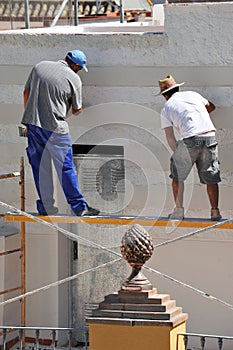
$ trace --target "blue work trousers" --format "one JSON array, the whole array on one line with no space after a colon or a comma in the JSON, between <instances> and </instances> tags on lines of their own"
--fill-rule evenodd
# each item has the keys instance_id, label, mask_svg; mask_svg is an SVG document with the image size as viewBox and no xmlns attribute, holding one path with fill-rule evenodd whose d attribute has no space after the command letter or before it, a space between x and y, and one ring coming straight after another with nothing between
<instances>
[{"instance_id":1,"label":"blue work trousers","mask_svg":"<svg viewBox=\"0 0 233 350\"><path fill-rule=\"evenodd\" d=\"M39 198L37 201L37 211L41 214L54 207L54 189L52 173L52 160L55 167L58 177L60 183L64 192L66 199L74 213L81 211L87 208L87 203L80 190L78 184L76 169L73 162L73 156L71 139L69 134L57 134L33 125L27 125L27 130L28 146L26 150L29 161L32 168L35 184Z\"/></svg>"}]
</instances>

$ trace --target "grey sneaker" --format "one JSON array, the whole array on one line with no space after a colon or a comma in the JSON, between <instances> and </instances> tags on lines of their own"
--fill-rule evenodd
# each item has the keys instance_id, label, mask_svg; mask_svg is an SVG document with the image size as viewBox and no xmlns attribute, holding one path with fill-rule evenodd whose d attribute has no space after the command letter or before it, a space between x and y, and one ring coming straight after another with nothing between
<instances>
[{"instance_id":1,"label":"grey sneaker","mask_svg":"<svg viewBox=\"0 0 233 350\"><path fill-rule=\"evenodd\" d=\"M211 220L214 221L218 221L222 219L222 217L218 208L214 209L211 209Z\"/></svg>"},{"instance_id":2,"label":"grey sneaker","mask_svg":"<svg viewBox=\"0 0 233 350\"><path fill-rule=\"evenodd\" d=\"M171 220L183 220L184 218L184 209L182 206L181 208L175 207L173 212L172 213L168 215L168 218Z\"/></svg>"}]
</instances>

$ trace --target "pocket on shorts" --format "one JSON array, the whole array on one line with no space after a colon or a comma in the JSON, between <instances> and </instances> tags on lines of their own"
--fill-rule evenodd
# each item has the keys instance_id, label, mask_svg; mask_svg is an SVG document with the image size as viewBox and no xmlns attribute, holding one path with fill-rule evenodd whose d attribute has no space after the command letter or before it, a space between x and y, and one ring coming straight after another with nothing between
<instances>
[{"instance_id":1,"label":"pocket on shorts","mask_svg":"<svg viewBox=\"0 0 233 350\"><path fill-rule=\"evenodd\" d=\"M217 146L218 144L218 142L214 139L209 139L208 141L208 138L205 142L206 147L209 148L213 148Z\"/></svg>"},{"instance_id":2,"label":"pocket on shorts","mask_svg":"<svg viewBox=\"0 0 233 350\"><path fill-rule=\"evenodd\" d=\"M191 139L184 139L183 141L184 145L188 148L195 148L193 147L197 146L194 139L190 138Z\"/></svg>"}]
</instances>

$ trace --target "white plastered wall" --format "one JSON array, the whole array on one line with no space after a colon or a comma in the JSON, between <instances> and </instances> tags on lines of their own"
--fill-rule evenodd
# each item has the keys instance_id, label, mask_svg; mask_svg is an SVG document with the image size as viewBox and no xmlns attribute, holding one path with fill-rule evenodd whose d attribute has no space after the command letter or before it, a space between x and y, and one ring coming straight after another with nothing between
<instances>
[{"instance_id":1,"label":"white plastered wall","mask_svg":"<svg viewBox=\"0 0 233 350\"><path fill-rule=\"evenodd\" d=\"M233 169L232 155L233 149L232 113L233 109L232 95L233 49L232 41L233 25L233 3L202 3L185 5L165 5L165 29L163 33L147 34L79 34L79 28L57 28L53 29L6 32L0 32L0 126L1 158L0 173L18 169L19 157L25 154L26 140L18 137L17 130L23 111L22 102L23 85L32 66L41 60L56 60L64 57L67 51L74 48L80 48L87 54L89 74L81 73L83 84L83 97L85 111L78 117L76 138L80 138L83 143L104 142L123 142L129 160L134 160L136 152L144 168L149 185L146 190L150 199L141 209L140 197L144 190L140 178L134 179L134 190L138 195L128 208L130 212L152 214L155 206L156 213L161 211L166 215L173 206L170 184L168 177L169 167L169 151L159 124L159 112L164 102L163 98L154 94L158 92L157 81L170 73L179 81L186 81L184 89L191 89L201 93L218 107L212 116L218 130L219 150L221 163L222 179L220 190L220 206L226 216L231 216L232 207L233 183L232 177ZM42 227L31 224L27 229L27 243L30 249L27 261L28 285L30 289L60 278L66 274L66 267L62 273L59 269L59 261L66 258L66 251L58 256L59 235L53 232L44 235ZM210 267L209 277L204 276L200 279L198 273L193 282L198 284L200 280L204 281L220 276L226 276L220 285L216 282L213 293L221 296L221 289L232 290L232 275L229 254L222 269L214 258L215 253L224 256L225 252L224 246L233 247L232 232L228 231L212 241L211 233L207 238L204 263L211 256L215 262L214 268ZM222 327L221 334L233 332L230 323L232 316L222 308L207 307L206 311L212 320L217 313L221 320L212 326L207 325L200 314L191 319L196 310L191 297L186 300L173 284L166 287L165 292L170 292L190 314L189 330L199 332L204 329L210 333L217 333L218 327ZM187 184L186 199L187 216L191 215L209 217L209 207L204 188L193 174ZM58 293L50 291L42 300L54 311L49 317L41 311L35 297L34 302L30 306L29 323L43 323L46 316L46 324L64 326L59 319L58 306L61 312L67 315L66 304L60 306ZM184 256L183 281L187 279L190 271L195 270L195 260L188 265L185 244L180 244L171 252L165 249L161 258L161 271L167 261L167 273L175 275L179 266L174 256ZM36 195L29 165L26 162L26 209L34 212ZM7 183L0 191L1 198L12 205L19 206L19 198ZM168 239L168 231L154 229L152 233L155 241ZM194 238L198 251L203 247L202 239ZM232 303L232 296L223 294ZM51 267L43 275L46 265ZM154 161L150 163L151 149ZM193 242L187 240L190 250ZM41 240L47 237L46 246ZM172 231L177 236L183 232ZM200 259L199 272L202 267L202 259ZM114 139L114 134L118 134L118 141ZM129 170L129 178L135 174ZM208 247L215 244L213 251ZM160 266L160 262L156 260L156 266ZM95 125L100 129L96 133ZM51 254L54 260L51 265ZM132 134L136 140L132 142ZM90 135L92 140L88 142Z\"/></svg>"}]
</instances>

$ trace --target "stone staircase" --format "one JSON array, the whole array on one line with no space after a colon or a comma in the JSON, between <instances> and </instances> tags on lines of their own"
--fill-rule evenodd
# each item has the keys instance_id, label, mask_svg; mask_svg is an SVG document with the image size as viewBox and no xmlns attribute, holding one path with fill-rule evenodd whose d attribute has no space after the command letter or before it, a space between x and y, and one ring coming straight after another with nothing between
<instances>
[{"instance_id":1,"label":"stone staircase","mask_svg":"<svg viewBox=\"0 0 233 350\"><path fill-rule=\"evenodd\" d=\"M170 299L170 295L166 294L157 294L157 290L155 288L150 291L137 292L120 290L118 293L110 294L105 297L104 301L100 302L98 308L92 311L92 315L87 320L88 323L107 323L112 324L120 322L122 324L144 325L148 324L153 325L165 325L173 327L183 322L187 319L187 314L182 312L182 308L176 306L176 301Z\"/></svg>"}]
</instances>

